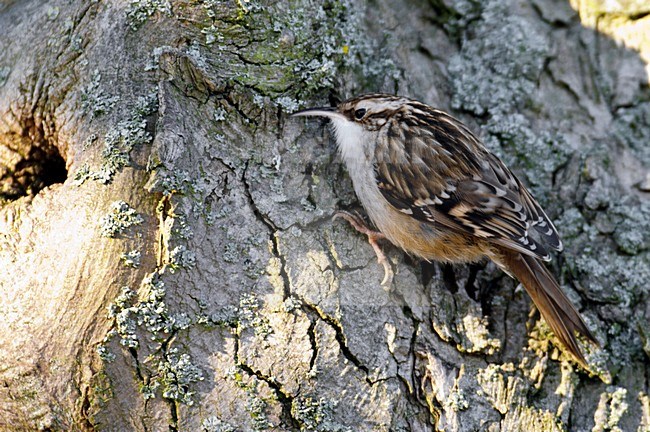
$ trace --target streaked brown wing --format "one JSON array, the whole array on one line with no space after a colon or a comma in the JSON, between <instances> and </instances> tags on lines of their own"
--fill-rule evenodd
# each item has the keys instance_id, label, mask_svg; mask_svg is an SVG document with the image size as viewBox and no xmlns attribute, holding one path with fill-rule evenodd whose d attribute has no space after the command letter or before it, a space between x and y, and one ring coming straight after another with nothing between
<instances>
[{"instance_id":1,"label":"streaked brown wing","mask_svg":"<svg viewBox=\"0 0 650 432\"><path fill-rule=\"evenodd\" d=\"M561 249L559 237L554 227L539 205L521 183L499 159L487 151L473 134L458 121L444 113L418 106L417 112L421 115L408 116L409 120L396 118L379 131L383 135L377 142L375 172L377 184L382 194L390 204L400 211L422 221L444 224L451 229L467 233L517 251L545 260L550 259L547 248L530 235L530 228L534 227L546 244L555 249Z\"/></svg>"}]
</instances>

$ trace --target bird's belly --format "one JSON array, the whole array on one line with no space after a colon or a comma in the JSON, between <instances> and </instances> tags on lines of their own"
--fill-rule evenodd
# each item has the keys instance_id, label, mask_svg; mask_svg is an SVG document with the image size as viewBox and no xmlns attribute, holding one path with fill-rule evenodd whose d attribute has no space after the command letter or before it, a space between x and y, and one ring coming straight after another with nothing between
<instances>
[{"instance_id":1,"label":"bird's belly","mask_svg":"<svg viewBox=\"0 0 650 432\"><path fill-rule=\"evenodd\" d=\"M436 229L435 223L422 222L391 208L393 213L390 217L377 220L371 217L373 221L388 240L408 253L430 261L453 262L476 262L485 257L488 248L486 244L467 234L450 232L449 230L440 230Z\"/></svg>"},{"instance_id":2,"label":"bird's belly","mask_svg":"<svg viewBox=\"0 0 650 432\"><path fill-rule=\"evenodd\" d=\"M388 240L408 253L430 261L455 262L473 262L481 260L489 251L489 245L467 234L453 232L448 229L437 229L436 223L422 222L397 210L385 200L378 188L374 177L369 174L373 172L370 168L348 163L348 170L352 178L356 193L372 221Z\"/></svg>"}]
</instances>

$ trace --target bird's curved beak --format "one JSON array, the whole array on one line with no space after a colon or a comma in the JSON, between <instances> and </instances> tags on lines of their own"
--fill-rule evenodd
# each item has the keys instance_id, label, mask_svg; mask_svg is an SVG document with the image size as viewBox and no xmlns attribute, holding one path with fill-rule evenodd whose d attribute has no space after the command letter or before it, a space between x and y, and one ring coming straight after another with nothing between
<instances>
[{"instance_id":1,"label":"bird's curved beak","mask_svg":"<svg viewBox=\"0 0 650 432\"><path fill-rule=\"evenodd\" d=\"M312 108L299 111L290 115L293 117L306 116L316 116L327 117L333 119L345 119L345 117L338 111L336 107L324 107L320 108Z\"/></svg>"}]
</instances>

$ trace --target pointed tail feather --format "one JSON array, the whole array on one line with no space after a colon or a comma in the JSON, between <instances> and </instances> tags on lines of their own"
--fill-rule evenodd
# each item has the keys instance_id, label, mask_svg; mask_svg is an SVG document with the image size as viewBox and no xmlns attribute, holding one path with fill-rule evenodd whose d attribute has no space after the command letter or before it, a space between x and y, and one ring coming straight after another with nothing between
<instances>
[{"instance_id":1,"label":"pointed tail feather","mask_svg":"<svg viewBox=\"0 0 650 432\"><path fill-rule=\"evenodd\" d=\"M597 345L599 344L591 333L578 312L564 293L549 271L536 258L513 251L502 251L501 262L507 270L515 276L523 285L544 319L564 346L586 367L586 361L580 349L575 333L579 333Z\"/></svg>"}]
</instances>

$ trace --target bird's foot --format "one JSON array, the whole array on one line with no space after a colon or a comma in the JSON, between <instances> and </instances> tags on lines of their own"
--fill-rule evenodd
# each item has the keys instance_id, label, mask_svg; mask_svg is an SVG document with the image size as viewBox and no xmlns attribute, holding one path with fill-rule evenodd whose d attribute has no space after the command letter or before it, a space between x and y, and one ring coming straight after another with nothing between
<instances>
[{"instance_id":1,"label":"bird's foot","mask_svg":"<svg viewBox=\"0 0 650 432\"><path fill-rule=\"evenodd\" d=\"M368 227L360 215L345 211L339 211L334 215L333 220L340 218L345 220L359 232L366 235L369 243L373 248L377 257L378 263L384 267L385 273L384 277L381 283L382 286L389 286L392 282L394 274L392 268L388 259L377 241L386 238L384 234L378 231L374 231Z\"/></svg>"}]
</instances>

